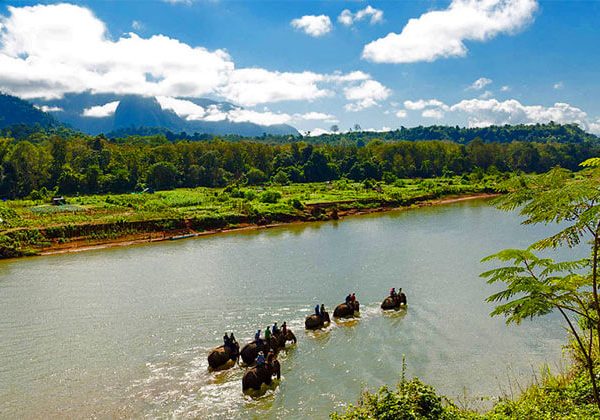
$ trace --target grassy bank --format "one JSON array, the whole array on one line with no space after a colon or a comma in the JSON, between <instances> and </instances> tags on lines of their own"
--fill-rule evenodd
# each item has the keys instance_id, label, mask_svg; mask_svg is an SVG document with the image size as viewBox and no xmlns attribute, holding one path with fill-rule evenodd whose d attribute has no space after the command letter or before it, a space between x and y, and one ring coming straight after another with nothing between
<instances>
[{"instance_id":1,"label":"grassy bank","mask_svg":"<svg viewBox=\"0 0 600 420\"><path fill-rule=\"evenodd\" d=\"M337 420L378 419L398 419L413 420L430 419L458 420L543 419L551 420L558 419L599 419L600 414L593 400L592 385L584 367L576 363L568 373L553 375L546 370L542 371L537 381L525 389L516 400L506 396L499 397L490 411L481 413L468 409L463 401L458 404L436 393L435 389L415 378L411 380L401 379L395 388L385 386L374 392L364 391L358 403L349 406L342 412L332 413L331 418Z\"/></svg>"},{"instance_id":2,"label":"grassy bank","mask_svg":"<svg viewBox=\"0 0 600 420\"><path fill-rule=\"evenodd\" d=\"M408 206L421 202L451 196L458 196L493 191L499 180L495 175L483 178L465 177L396 180L393 184L368 182L358 183L343 180L321 183L309 183L255 187L245 186L240 187L179 189L153 193L97 195L66 197L66 204L57 206L49 203L49 197L37 197L33 199L6 201L0 207L1 226L0 239L0 256L6 258L36 254L52 249L121 240L146 238L150 240L215 230L255 225L332 219L357 211Z\"/></svg>"}]
</instances>

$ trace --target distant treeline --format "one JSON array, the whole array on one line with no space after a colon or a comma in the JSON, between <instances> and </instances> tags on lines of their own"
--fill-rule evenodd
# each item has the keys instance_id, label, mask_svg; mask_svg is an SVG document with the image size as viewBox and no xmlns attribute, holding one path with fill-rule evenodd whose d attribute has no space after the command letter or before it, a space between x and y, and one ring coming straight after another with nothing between
<instances>
[{"instance_id":1,"label":"distant treeline","mask_svg":"<svg viewBox=\"0 0 600 420\"><path fill-rule=\"evenodd\" d=\"M575 170L581 161L599 154L600 148L596 142L542 143L515 141L508 143L486 143L477 138L466 145L448 141L404 141L388 142L374 139L363 147L353 144L328 144L316 145L299 142L284 144L270 144L253 141L167 141L164 136L132 137L127 139L111 140L104 137L40 135L25 141L16 141L10 138L0 138L0 197L10 198L47 195L47 191L56 191L64 194L87 193L121 193L145 188L164 189L201 186L220 187L235 183L259 184L269 182L284 184L291 182L311 182L333 180L343 177L358 181L370 179L392 182L397 178L414 177L428 177L502 171L542 172L558 165Z\"/></svg>"},{"instance_id":2,"label":"distant treeline","mask_svg":"<svg viewBox=\"0 0 600 420\"><path fill-rule=\"evenodd\" d=\"M546 124L492 126L477 128L467 128L447 126L421 126L410 128L402 127L398 129L385 132L372 132L359 130L333 134L326 134L312 137L264 135L253 139L257 141L275 144L295 142L301 139L306 142L314 144L354 144L361 146L376 138L385 141L400 141L447 140L462 144L467 144L477 138L487 143L491 142L508 143L515 141L546 143L554 142L559 143L573 143L596 142L600 140L597 136L587 133L575 124L561 124L550 123ZM147 136L161 134L169 141L184 140L204 141L214 139L213 135L197 133L192 134L176 133L160 128L144 127L146 128L131 128L119 130L106 135L115 138L124 138L134 135ZM219 138L229 141L237 141L248 140L248 138L235 135L219 136Z\"/></svg>"}]
</instances>

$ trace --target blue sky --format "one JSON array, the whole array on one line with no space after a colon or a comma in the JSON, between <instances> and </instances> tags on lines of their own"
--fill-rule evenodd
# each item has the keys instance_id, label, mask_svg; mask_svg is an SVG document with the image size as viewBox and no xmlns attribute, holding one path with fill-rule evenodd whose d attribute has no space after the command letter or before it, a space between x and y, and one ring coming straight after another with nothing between
<instances>
[{"instance_id":1,"label":"blue sky","mask_svg":"<svg viewBox=\"0 0 600 420\"><path fill-rule=\"evenodd\" d=\"M363 128L377 129L436 124L475 126L509 123L576 122L589 131L600 133L600 47L600 1L479 0L357 1L244 1L214 0L167 1L107 1L53 2L3 2L0 6L0 89L38 103L70 93L133 93L159 97L160 106L172 109L184 118L216 120L225 118L269 124L284 122L315 133L337 124L343 130L359 123ZM228 101L244 108L227 114L215 109L204 109L184 99L202 97ZM116 104L100 104L86 115L99 117L114 112Z\"/></svg>"}]
</instances>

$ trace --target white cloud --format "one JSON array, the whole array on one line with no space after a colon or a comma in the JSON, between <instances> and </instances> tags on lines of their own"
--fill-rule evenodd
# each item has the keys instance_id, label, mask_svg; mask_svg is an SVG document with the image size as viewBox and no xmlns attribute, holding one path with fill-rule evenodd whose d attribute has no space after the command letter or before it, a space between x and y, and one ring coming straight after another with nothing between
<instances>
[{"instance_id":1,"label":"white cloud","mask_svg":"<svg viewBox=\"0 0 600 420\"><path fill-rule=\"evenodd\" d=\"M594 134L599 135L600 135L600 118L598 118L595 122L591 122L589 125L589 131Z\"/></svg>"},{"instance_id":2,"label":"white cloud","mask_svg":"<svg viewBox=\"0 0 600 420\"><path fill-rule=\"evenodd\" d=\"M302 114L294 114L294 119L297 120L309 121L310 120L319 120L332 123L336 123L340 121L333 115L319 112L309 112Z\"/></svg>"},{"instance_id":3,"label":"white cloud","mask_svg":"<svg viewBox=\"0 0 600 420\"><path fill-rule=\"evenodd\" d=\"M163 96L157 96L156 98L163 110L171 110L184 119L193 120L198 120L203 119L208 114L205 108L194 103L192 101Z\"/></svg>"},{"instance_id":4,"label":"white cloud","mask_svg":"<svg viewBox=\"0 0 600 420\"><path fill-rule=\"evenodd\" d=\"M400 34L391 33L366 45L363 50L363 58L374 62L385 63L407 63L423 61L433 61L441 58L466 56L468 50L463 41L485 41L503 33L511 34L525 27L533 18L538 6L537 0L453 0L447 9L428 12L415 19L410 19Z\"/></svg>"},{"instance_id":5,"label":"white cloud","mask_svg":"<svg viewBox=\"0 0 600 420\"><path fill-rule=\"evenodd\" d=\"M426 100L420 99L416 101L412 101L408 100L404 101L404 107L409 110L422 110L426 108L438 108L445 111L449 110L448 105L437 99L430 99Z\"/></svg>"},{"instance_id":6,"label":"white cloud","mask_svg":"<svg viewBox=\"0 0 600 420\"><path fill-rule=\"evenodd\" d=\"M19 7L8 6L8 16L0 16L0 86L7 92L27 99L38 98L52 99L61 98L64 94L81 92L127 94L164 97L190 97L215 96L246 106L284 101L312 101L333 95L362 81L371 81L371 76L361 71L342 73L321 74L313 72L280 72L257 68L238 68L225 50L208 50L202 47L195 47L164 35L155 35L145 39L133 33L114 38L109 35L105 24L86 8L70 4L56 4ZM210 118L223 118L218 112L213 112Z\"/></svg>"},{"instance_id":7,"label":"white cloud","mask_svg":"<svg viewBox=\"0 0 600 420\"><path fill-rule=\"evenodd\" d=\"M294 100L305 100L310 101L332 95L331 91L319 88L318 83L326 80L325 76L311 72L296 73L282 72L274 72L257 68L235 70L231 74L227 84L219 90L220 94L227 99L244 106L252 106L258 104Z\"/></svg>"},{"instance_id":8,"label":"white cloud","mask_svg":"<svg viewBox=\"0 0 600 420\"><path fill-rule=\"evenodd\" d=\"M314 37L319 37L324 35L328 33L332 30L332 25L331 21L329 17L325 15L313 16L315 15L306 15L291 21L291 26L304 32L308 35Z\"/></svg>"},{"instance_id":9,"label":"white cloud","mask_svg":"<svg viewBox=\"0 0 600 420\"><path fill-rule=\"evenodd\" d=\"M478 96L480 97L478 98L483 99L488 99L492 97L494 92L487 90Z\"/></svg>"},{"instance_id":10,"label":"white cloud","mask_svg":"<svg viewBox=\"0 0 600 420\"><path fill-rule=\"evenodd\" d=\"M394 114L399 118L406 118L407 116L407 111L405 110L399 110Z\"/></svg>"},{"instance_id":11,"label":"white cloud","mask_svg":"<svg viewBox=\"0 0 600 420\"><path fill-rule=\"evenodd\" d=\"M421 115L426 118L441 119L445 116L445 114L441 109L437 108L432 108L423 110Z\"/></svg>"},{"instance_id":12,"label":"white cloud","mask_svg":"<svg viewBox=\"0 0 600 420\"><path fill-rule=\"evenodd\" d=\"M553 85L553 87L555 90L559 90L564 88L564 83L561 81L558 82Z\"/></svg>"},{"instance_id":13,"label":"white cloud","mask_svg":"<svg viewBox=\"0 0 600 420\"><path fill-rule=\"evenodd\" d=\"M583 110L566 103L556 103L552 106L547 107L540 105L524 105L514 99L503 101L499 101L496 99L470 99L468 100L463 100L451 106L450 110L454 112L460 112L468 115L468 122L469 126L482 126L489 125L545 123L552 121L559 123L576 123L584 128L588 128L587 115Z\"/></svg>"},{"instance_id":14,"label":"white cloud","mask_svg":"<svg viewBox=\"0 0 600 420\"><path fill-rule=\"evenodd\" d=\"M507 92L511 90L510 86L506 85L502 86L500 90L503 92Z\"/></svg>"},{"instance_id":15,"label":"white cloud","mask_svg":"<svg viewBox=\"0 0 600 420\"><path fill-rule=\"evenodd\" d=\"M482 77L472 83L467 89L470 90L480 90L492 83L492 80L488 78Z\"/></svg>"},{"instance_id":16,"label":"white cloud","mask_svg":"<svg viewBox=\"0 0 600 420\"><path fill-rule=\"evenodd\" d=\"M391 95L391 90L386 87L379 82L374 80L367 80L355 86L344 88L344 93L346 100L353 101L345 106L345 110L353 112L360 111L367 108L378 105L379 101L387 99Z\"/></svg>"},{"instance_id":17,"label":"white cloud","mask_svg":"<svg viewBox=\"0 0 600 420\"><path fill-rule=\"evenodd\" d=\"M227 113L228 119L234 122L249 122L261 125L283 124L288 123L292 119L289 114L281 113L274 113L269 111L261 112L236 108Z\"/></svg>"},{"instance_id":18,"label":"white cloud","mask_svg":"<svg viewBox=\"0 0 600 420\"><path fill-rule=\"evenodd\" d=\"M143 29L144 26L143 23L137 20L133 20L131 24L132 29L136 30L140 31L139 30Z\"/></svg>"},{"instance_id":19,"label":"white cloud","mask_svg":"<svg viewBox=\"0 0 600 420\"><path fill-rule=\"evenodd\" d=\"M54 106L40 105L42 106L36 105L34 105L34 107L44 112L60 112L64 111L64 109L60 107Z\"/></svg>"},{"instance_id":20,"label":"white cloud","mask_svg":"<svg viewBox=\"0 0 600 420\"><path fill-rule=\"evenodd\" d=\"M354 14L348 9L343 10L338 17L338 22L346 26L350 26L359 21L369 18L370 24L374 24L379 23L383 21L383 11L372 7L373 6L368 5L367 7L358 11Z\"/></svg>"},{"instance_id":21,"label":"white cloud","mask_svg":"<svg viewBox=\"0 0 600 420\"><path fill-rule=\"evenodd\" d=\"M82 115L87 117L91 117L98 118L108 117L114 114L119 104L119 101L113 101L115 102L110 102L106 104L98 106L93 106L89 108L84 109Z\"/></svg>"},{"instance_id":22,"label":"white cloud","mask_svg":"<svg viewBox=\"0 0 600 420\"><path fill-rule=\"evenodd\" d=\"M191 5L193 2L193 0L161 0L164 2L172 4L178 4Z\"/></svg>"},{"instance_id":23,"label":"white cloud","mask_svg":"<svg viewBox=\"0 0 600 420\"><path fill-rule=\"evenodd\" d=\"M156 35L146 39L132 33L113 40L109 36L104 23L95 17L89 9L69 4L56 4L17 8L8 6L9 16L0 16L0 84L9 92L25 98L58 98L68 92L117 93L152 95L191 96L207 94L225 82L234 65L227 53L222 50L210 51L201 47L193 47L163 35Z\"/></svg>"}]
</instances>

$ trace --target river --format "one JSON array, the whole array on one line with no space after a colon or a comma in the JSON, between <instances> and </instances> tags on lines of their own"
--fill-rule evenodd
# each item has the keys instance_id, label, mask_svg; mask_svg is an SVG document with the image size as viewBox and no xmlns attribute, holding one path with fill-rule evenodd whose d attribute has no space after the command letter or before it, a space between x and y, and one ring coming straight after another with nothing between
<instances>
[{"instance_id":1,"label":"river","mask_svg":"<svg viewBox=\"0 0 600 420\"><path fill-rule=\"evenodd\" d=\"M408 377L416 375L450 397L470 400L512 392L529 382L543 363L560 366L565 334L556 315L507 327L502 319L487 316L493 307L483 300L498 288L486 284L477 274L491 267L480 263L480 258L505 247L523 247L550 232L549 228L520 226L518 214L500 212L483 201L469 201L425 208L346 218L342 221L292 225L279 228L225 234L171 242L0 262L0 416L6 418L88 417L323 418L346 403L356 401L362 389L397 383L405 356ZM237 367L225 372L209 373L206 357L211 348L220 345L224 331L234 331L241 344L250 340L255 330L285 319L298 336L299 344L280 354L283 377L278 387L256 400L241 394L242 370ZM358 322L334 324L324 332L306 333L302 321L318 302L331 309L353 291L363 306ZM382 314L378 306L392 285L407 292L409 307L404 315Z\"/></svg>"}]
</instances>

